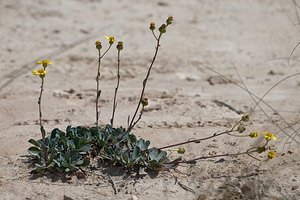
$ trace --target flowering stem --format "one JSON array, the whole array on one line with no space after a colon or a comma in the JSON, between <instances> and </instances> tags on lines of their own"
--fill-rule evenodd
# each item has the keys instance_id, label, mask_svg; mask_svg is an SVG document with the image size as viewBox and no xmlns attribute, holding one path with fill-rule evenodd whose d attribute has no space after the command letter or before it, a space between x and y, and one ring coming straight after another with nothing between
<instances>
[{"instance_id":1,"label":"flowering stem","mask_svg":"<svg viewBox=\"0 0 300 200\"><path fill-rule=\"evenodd\" d=\"M118 50L118 59L117 74L117 85L115 89L114 99L113 104L113 108L111 121L111 125L113 128L113 123L115 112L115 110L117 106L116 99L118 88L119 88L120 76L119 70L120 66L120 50Z\"/></svg>"},{"instance_id":2,"label":"flowering stem","mask_svg":"<svg viewBox=\"0 0 300 200\"><path fill-rule=\"evenodd\" d=\"M143 82L143 86L141 94L139 101L139 102L136 109L132 119L129 126L128 130L132 130L132 128L136 125L137 121L135 123L134 121L138 111L144 95L145 89L147 83L148 77L149 79L150 73L152 68L158 52L158 50L160 46L160 39L162 35L162 33L160 33L159 37L155 40L157 40L157 43L155 53L149 68L147 73L146 77Z\"/></svg>"},{"instance_id":3,"label":"flowering stem","mask_svg":"<svg viewBox=\"0 0 300 200\"><path fill-rule=\"evenodd\" d=\"M210 139L221 135L226 134L233 136L236 136L234 135L229 134L234 131L234 128L243 120L239 120L230 130L219 133L216 133L211 136L203 138L191 140L184 142L178 143L171 145L166 146L159 148L158 149L160 150L173 147L186 144L194 142L199 142L201 141Z\"/></svg>"},{"instance_id":4,"label":"flowering stem","mask_svg":"<svg viewBox=\"0 0 300 200\"><path fill-rule=\"evenodd\" d=\"M101 56L101 52L99 48L98 53L99 53L98 64L97 75L96 80L97 84L96 95L96 125L98 128L99 114L98 102L100 95L101 91L99 90L100 74L101 58L102 58Z\"/></svg>"},{"instance_id":5,"label":"flowering stem","mask_svg":"<svg viewBox=\"0 0 300 200\"><path fill-rule=\"evenodd\" d=\"M201 141L210 139L221 135L229 133L231 131L223 131L225 132L217 133L216 133L211 136L203 138L191 140L184 142L178 143L171 145L166 146L158 148L160 150L173 147L182 145L194 142L196 142L196 143Z\"/></svg>"},{"instance_id":6,"label":"flowering stem","mask_svg":"<svg viewBox=\"0 0 300 200\"><path fill-rule=\"evenodd\" d=\"M142 106L142 110L141 108L140 114L138 118L134 123L132 127L133 127L138 123L142 116L144 110L144 106Z\"/></svg>"},{"instance_id":7,"label":"flowering stem","mask_svg":"<svg viewBox=\"0 0 300 200\"><path fill-rule=\"evenodd\" d=\"M252 148L250 149L246 152L248 156L249 156L259 161L264 162L268 160L270 159L267 159L263 160L256 157L252 155L251 154L251 153L258 152L257 149L258 148ZM265 146L262 146L263 149Z\"/></svg>"},{"instance_id":8,"label":"flowering stem","mask_svg":"<svg viewBox=\"0 0 300 200\"><path fill-rule=\"evenodd\" d=\"M158 39L155 34L153 30L152 29L152 33L156 40L158 40Z\"/></svg>"},{"instance_id":9,"label":"flowering stem","mask_svg":"<svg viewBox=\"0 0 300 200\"><path fill-rule=\"evenodd\" d=\"M228 133L227 134L234 137L249 137L249 135L235 135Z\"/></svg>"},{"instance_id":10,"label":"flowering stem","mask_svg":"<svg viewBox=\"0 0 300 200\"><path fill-rule=\"evenodd\" d=\"M101 60L109 50L111 48L112 44L110 44L110 46L108 48L101 57L99 56Z\"/></svg>"},{"instance_id":11,"label":"flowering stem","mask_svg":"<svg viewBox=\"0 0 300 200\"><path fill-rule=\"evenodd\" d=\"M237 125L244 120L242 119L241 119L232 127L230 132L232 132Z\"/></svg>"},{"instance_id":12,"label":"flowering stem","mask_svg":"<svg viewBox=\"0 0 300 200\"><path fill-rule=\"evenodd\" d=\"M40 128L42 136L43 146L44 158L45 156L45 161L47 164L47 155L45 147L45 131L42 124L42 112L41 107L42 99L42 95L44 88L43 90L44 84L44 77L40 78L42 79L41 89L40 91L40 95L38 99L39 111L39 120Z\"/></svg>"},{"instance_id":13,"label":"flowering stem","mask_svg":"<svg viewBox=\"0 0 300 200\"><path fill-rule=\"evenodd\" d=\"M255 159L259 161L264 161L253 156L248 152L247 151L247 155L250 156L250 157Z\"/></svg>"},{"instance_id":14,"label":"flowering stem","mask_svg":"<svg viewBox=\"0 0 300 200\"><path fill-rule=\"evenodd\" d=\"M101 90L99 89L100 79L100 72L101 60L104 56L109 50L111 48L112 44L110 44L110 45L101 57L101 52L99 48L98 50L99 54L98 63L98 67L96 80L97 84L96 95L96 125L98 128L99 114L99 110L98 106L100 94L101 94Z\"/></svg>"},{"instance_id":15,"label":"flowering stem","mask_svg":"<svg viewBox=\"0 0 300 200\"><path fill-rule=\"evenodd\" d=\"M232 156L236 156L245 154L249 154L248 150L247 152L243 152L234 154L222 154L216 155L206 156L202 156L191 160L185 161L183 161L169 162L163 164L173 164L188 163L192 163L198 160L213 158L219 157Z\"/></svg>"}]
</instances>

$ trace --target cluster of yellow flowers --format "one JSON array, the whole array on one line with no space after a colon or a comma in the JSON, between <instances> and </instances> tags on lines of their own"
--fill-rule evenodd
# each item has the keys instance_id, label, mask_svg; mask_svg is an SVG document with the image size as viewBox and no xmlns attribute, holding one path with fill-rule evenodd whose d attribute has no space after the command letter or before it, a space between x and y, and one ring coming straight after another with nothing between
<instances>
[{"instance_id":1,"label":"cluster of yellow flowers","mask_svg":"<svg viewBox=\"0 0 300 200\"><path fill-rule=\"evenodd\" d=\"M266 144L264 146L260 147L257 148L256 152L261 153L266 151L267 150L266 146L271 139L275 139L273 140L277 141L277 139L274 134L273 134L269 132L263 132L262 134L263 136L266 140ZM268 155L268 159L271 159L275 157L275 152L271 150L272 151L269 151ZM249 137L256 137L254 138L258 137L259 133L258 132L257 132L250 133Z\"/></svg>"},{"instance_id":2,"label":"cluster of yellow flowers","mask_svg":"<svg viewBox=\"0 0 300 200\"><path fill-rule=\"evenodd\" d=\"M50 60L44 60L42 61L38 61L37 64L42 64L43 68L44 69L40 69L36 71L32 71L33 75L36 75L40 77L40 78L44 78L45 76L46 73L47 75L47 71L45 70L48 65L48 64L52 64L53 63L48 61Z\"/></svg>"},{"instance_id":3,"label":"cluster of yellow flowers","mask_svg":"<svg viewBox=\"0 0 300 200\"><path fill-rule=\"evenodd\" d=\"M113 37L103 36L109 41L110 47L114 42L115 41L117 40ZM97 50L98 48L98 50L102 49L102 43L100 41L96 41L95 44ZM117 47L116 47L119 51L123 49L123 42L121 41L119 41Z\"/></svg>"},{"instance_id":4,"label":"cluster of yellow flowers","mask_svg":"<svg viewBox=\"0 0 300 200\"><path fill-rule=\"evenodd\" d=\"M261 134L265 137L267 141L271 141L269 140L274 139L276 142L277 140L277 139L274 135L274 134L269 133L271 132L264 132ZM253 132L249 134L249 137L257 138L259 135L259 133L257 132Z\"/></svg>"},{"instance_id":5,"label":"cluster of yellow flowers","mask_svg":"<svg viewBox=\"0 0 300 200\"><path fill-rule=\"evenodd\" d=\"M277 141L277 138L273 135L275 134L271 134L270 132L264 132L262 133L266 139L267 142L271 140L271 139L275 139L273 140ZM269 151L268 155L268 159L271 159L275 157L275 152L273 151Z\"/></svg>"}]
</instances>

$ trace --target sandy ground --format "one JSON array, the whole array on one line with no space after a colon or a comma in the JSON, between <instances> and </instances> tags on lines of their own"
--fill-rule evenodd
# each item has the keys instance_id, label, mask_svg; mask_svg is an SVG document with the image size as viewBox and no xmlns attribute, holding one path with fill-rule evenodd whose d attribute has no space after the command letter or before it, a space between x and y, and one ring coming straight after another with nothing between
<instances>
[{"instance_id":1,"label":"sandy ground","mask_svg":"<svg viewBox=\"0 0 300 200\"><path fill-rule=\"evenodd\" d=\"M269 131L276 134L279 141L272 143L278 157L268 162L259 162L246 156L227 157L223 160L217 159L203 160L194 165L182 165L175 170L165 171L137 180L131 177L122 182L127 176L119 169L98 169L96 161L92 166L98 170L87 170L88 176L84 179L66 179L59 176L40 176L31 174L27 150L30 145L27 140L31 138L39 139L37 98L39 93L40 79L31 75L31 71L37 69L36 60L49 59L54 63L48 69L46 80L43 107L45 129L49 131L56 127L64 129L68 124L90 126L94 123L95 78L97 63L97 52L94 46L96 39L105 42L104 35L112 36L124 41L124 49L121 55L121 83L119 92L116 125L126 125L127 116L133 114L140 93L142 82L154 52L155 42L151 33L148 29L149 22L154 21L159 25L170 15L174 16L175 22L163 37L159 54L150 78L146 92L150 105L134 132L137 136L150 139L153 146L160 146L202 137L230 128L242 115L215 101L216 100L227 104L244 113L248 113L255 104L246 92L205 67L207 65L241 85L238 73L250 91L260 97L275 83L287 76L299 72L299 61L300 49L295 52L288 66L287 58L293 48L300 40L295 7L292 0L250 0L246 1L230 0L149 1L67 0L0 0L0 160L0 199L10 200L21 199L116 199L219 199L300 199L300 182L299 135L292 130L299 130L300 100L300 77L295 76L278 85L264 99L275 111L261 103L263 111L256 107L246 131ZM197 156L240 152L258 143L261 139L224 137L197 144L185 145L187 152L183 157L187 159ZM113 93L116 82L116 50L112 49L103 60L102 70L101 124L108 123L111 116ZM109 174L116 183L119 191L116 195L108 179ZM289 135L293 135L293 140L287 140ZM175 158L177 154L171 154L170 158Z\"/></svg>"}]
</instances>

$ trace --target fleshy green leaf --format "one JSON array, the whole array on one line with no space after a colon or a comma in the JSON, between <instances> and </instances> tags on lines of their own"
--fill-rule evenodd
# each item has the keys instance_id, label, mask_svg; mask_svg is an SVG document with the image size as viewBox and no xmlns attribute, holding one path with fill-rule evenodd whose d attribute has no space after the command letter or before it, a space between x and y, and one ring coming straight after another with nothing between
<instances>
[{"instance_id":1,"label":"fleshy green leaf","mask_svg":"<svg viewBox=\"0 0 300 200\"><path fill-rule=\"evenodd\" d=\"M155 160L155 158L156 158L158 153L158 149L153 147L153 148L150 149L150 151L149 156L150 160Z\"/></svg>"},{"instance_id":2,"label":"fleshy green leaf","mask_svg":"<svg viewBox=\"0 0 300 200\"><path fill-rule=\"evenodd\" d=\"M29 140L28 141L28 142L36 146L37 147L41 147L41 144L36 141L32 139L31 139Z\"/></svg>"},{"instance_id":3,"label":"fleshy green leaf","mask_svg":"<svg viewBox=\"0 0 300 200\"><path fill-rule=\"evenodd\" d=\"M86 167L90 164L90 160L87 158L86 157L83 161L83 165L82 163L81 167Z\"/></svg>"},{"instance_id":4,"label":"fleshy green leaf","mask_svg":"<svg viewBox=\"0 0 300 200\"><path fill-rule=\"evenodd\" d=\"M76 148L74 143L73 140L67 140L67 145L70 150L72 150Z\"/></svg>"},{"instance_id":5,"label":"fleshy green leaf","mask_svg":"<svg viewBox=\"0 0 300 200\"><path fill-rule=\"evenodd\" d=\"M35 163L35 165L37 169L38 170L42 170L46 169L46 167L41 165L37 163Z\"/></svg>"},{"instance_id":6,"label":"fleshy green leaf","mask_svg":"<svg viewBox=\"0 0 300 200\"><path fill-rule=\"evenodd\" d=\"M82 160L78 160L76 163L76 165L81 165L85 162Z\"/></svg>"},{"instance_id":7,"label":"fleshy green leaf","mask_svg":"<svg viewBox=\"0 0 300 200\"><path fill-rule=\"evenodd\" d=\"M91 149L92 145L90 144L83 146L79 149L79 153L81 154L85 154L86 153Z\"/></svg>"},{"instance_id":8,"label":"fleshy green leaf","mask_svg":"<svg viewBox=\"0 0 300 200\"><path fill-rule=\"evenodd\" d=\"M150 146L150 141L147 140L146 142L144 139L139 139L137 142L137 146L139 146L142 151L148 149L149 144Z\"/></svg>"},{"instance_id":9,"label":"fleshy green leaf","mask_svg":"<svg viewBox=\"0 0 300 200\"><path fill-rule=\"evenodd\" d=\"M132 154L131 160L134 161L139 157L140 149L138 146L135 146L135 147Z\"/></svg>"},{"instance_id":10,"label":"fleshy green leaf","mask_svg":"<svg viewBox=\"0 0 300 200\"><path fill-rule=\"evenodd\" d=\"M156 161L159 163L165 160L166 158L167 152L162 151L160 152L159 153L156 158Z\"/></svg>"},{"instance_id":11,"label":"fleshy green leaf","mask_svg":"<svg viewBox=\"0 0 300 200\"><path fill-rule=\"evenodd\" d=\"M28 150L28 151L31 155L38 156L40 155L38 154L42 151L38 148L36 147L30 147Z\"/></svg>"}]
</instances>

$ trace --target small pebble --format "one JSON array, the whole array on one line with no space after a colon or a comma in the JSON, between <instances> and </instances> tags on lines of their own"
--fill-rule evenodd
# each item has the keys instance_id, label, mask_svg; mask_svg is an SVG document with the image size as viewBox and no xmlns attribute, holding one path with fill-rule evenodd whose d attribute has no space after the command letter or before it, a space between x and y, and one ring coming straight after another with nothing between
<instances>
[{"instance_id":1,"label":"small pebble","mask_svg":"<svg viewBox=\"0 0 300 200\"><path fill-rule=\"evenodd\" d=\"M132 200L138 200L138 197L135 195L134 195L129 199Z\"/></svg>"},{"instance_id":2,"label":"small pebble","mask_svg":"<svg viewBox=\"0 0 300 200\"><path fill-rule=\"evenodd\" d=\"M299 187L300 186L293 186L291 190L297 190Z\"/></svg>"}]
</instances>

